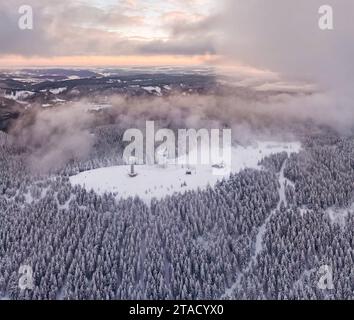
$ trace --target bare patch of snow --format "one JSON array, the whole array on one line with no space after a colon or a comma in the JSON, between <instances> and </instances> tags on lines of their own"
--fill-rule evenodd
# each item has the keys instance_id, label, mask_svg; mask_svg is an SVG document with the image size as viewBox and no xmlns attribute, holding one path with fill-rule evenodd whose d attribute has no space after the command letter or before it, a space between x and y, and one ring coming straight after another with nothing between
<instances>
[{"instance_id":1,"label":"bare patch of snow","mask_svg":"<svg viewBox=\"0 0 354 320\"><path fill-rule=\"evenodd\" d=\"M144 86L146 87L141 87L145 90L150 93L158 93L156 94L161 95L161 88L156 86L157 87L149 86Z\"/></svg>"},{"instance_id":2,"label":"bare patch of snow","mask_svg":"<svg viewBox=\"0 0 354 320\"><path fill-rule=\"evenodd\" d=\"M303 217L310 212L312 212L312 210L310 210L306 207L304 207L306 206L302 207L299 209L300 213L300 216Z\"/></svg>"},{"instance_id":3,"label":"bare patch of snow","mask_svg":"<svg viewBox=\"0 0 354 320\"><path fill-rule=\"evenodd\" d=\"M61 88L57 88L48 90L51 92L51 93L56 95L62 93L67 90L67 87L63 87Z\"/></svg>"},{"instance_id":4,"label":"bare patch of snow","mask_svg":"<svg viewBox=\"0 0 354 320\"><path fill-rule=\"evenodd\" d=\"M86 111L95 111L97 112L105 109L109 109L113 107L112 106L111 104L95 104L91 105L89 108L88 107Z\"/></svg>"},{"instance_id":5,"label":"bare patch of snow","mask_svg":"<svg viewBox=\"0 0 354 320\"><path fill-rule=\"evenodd\" d=\"M333 207L326 210L326 212L328 215L332 223L340 225L342 227L344 227L346 222L346 220L349 214L354 214L354 203L350 206L352 207L344 208L335 208Z\"/></svg>"},{"instance_id":6,"label":"bare patch of snow","mask_svg":"<svg viewBox=\"0 0 354 320\"><path fill-rule=\"evenodd\" d=\"M136 165L135 169L138 174L135 178L129 177L130 166L126 165L96 169L80 173L69 178L73 185L80 185L89 190L94 189L98 194L109 193L117 194L120 197L125 198L138 196L148 203L154 198L160 199L178 192L183 193L190 190L205 189L208 185L213 186L221 179L220 175L215 175L215 169L210 165L198 165L193 168L192 172L186 172L188 171L184 166L175 164L169 164L164 167L147 165ZM231 173L237 173L246 168L263 169L258 164L263 158L274 153L279 153L285 151L289 153L298 152L301 148L301 144L297 142L286 143L260 142L251 146L244 147L239 145L232 148L232 158Z\"/></svg>"},{"instance_id":7,"label":"bare patch of snow","mask_svg":"<svg viewBox=\"0 0 354 320\"><path fill-rule=\"evenodd\" d=\"M209 250L210 248L210 241L207 240L200 236L199 236L196 241L204 250Z\"/></svg>"},{"instance_id":8,"label":"bare patch of snow","mask_svg":"<svg viewBox=\"0 0 354 320\"><path fill-rule=\"evenodd\" d=\"M63 99L56 98L52 100L52 102L57 103L64 103L67 101Z\"/></svg>"},{"instance_id":9,"label":"bare patch of snow","mask_svg":"<svg viewBox=\"0 0 354 320\"><path fill-rule=\"evenodd\" d=\"M8 99L15 100L20 100L25 99L34 95L36 93L29 91L22 90L20 91L11 92L10 94L5 94L4 97Z\"/></svg>"}]
</instances>

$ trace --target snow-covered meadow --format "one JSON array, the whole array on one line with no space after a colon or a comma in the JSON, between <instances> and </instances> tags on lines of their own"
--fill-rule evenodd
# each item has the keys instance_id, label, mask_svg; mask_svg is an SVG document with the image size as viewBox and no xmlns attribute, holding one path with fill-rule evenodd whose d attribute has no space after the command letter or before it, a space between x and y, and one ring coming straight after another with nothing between
<instances>
[{"instance_id":1,"label":"snow-covered meadow","mask_svg":"<svg viewBox=\"0 0 354 320\"><path fill-rule=\"evenodd\" d=\"M30 91L22 90L16 90L18 91L13 91L8 94L5 94L4 97L8 99L17 101L20 100L20 101L29 97L33 96L35 93Z\"/></svg>"},{"instance_id":2,"label":"snow-covered meadow","mask_svg":"<svg viewBox=\"0 0 354 320\"><path fill-rule=\"evenodd\" d=\"M224 177L215 174L215 169L210 165L198 165L193 167L190 174L186 174L188 170L185 166L170 164L164 167L157 165L153 166L149 165L139 165L135 166L135 170L138 175L133 178L129 176L130 169L129 165L118 166L103 168L87 171L71 177L70 180L73 185L80 185L88 190L92 189L100 194L107 192L115 193L119 197L125 198L137 196L149 203L153 197L159 199L177 192L185 192L190 190L203 189L209 185L212 186ZM246 168L261 169L259 162L265 157L275 153L287 152L288 154L300 152L301 144L298 142L278 142L266 141L264 142L258 142L248 146L243 146L239 145L232 147L231 168L231 173L237 173Z\"/></svg>"}]
</instances>

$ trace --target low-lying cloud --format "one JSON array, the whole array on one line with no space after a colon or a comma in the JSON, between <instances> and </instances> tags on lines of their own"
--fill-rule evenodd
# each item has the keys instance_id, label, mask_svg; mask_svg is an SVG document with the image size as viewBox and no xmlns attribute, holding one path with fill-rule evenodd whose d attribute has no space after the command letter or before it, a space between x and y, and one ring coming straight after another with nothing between
<instances>
[{"instance_id":1,"label":"low-lying cloud","mask_svg":"<svg viewBox=\"0 0 354 320\"><path fill-rule=\"evenodd\" d=\"M42 110L36 109L32 112L28 113L14 125L10 132L15 138L15 142L21 146L26 147L29 151L29 157L26 161L31 169L36 172L45 172L54 169L60 168L71 160L77 160L83 158L88 155L93 145L93 138L90 134L89 127L93 120L90 114L83 112L83 108L81 104L74 104L67 108L48 110Z\"/></svg>"},{"instance_id":2,"label":"low-lying cloud","mask_svg":"<svg viewBox=\"0 0 354 320\"><path fill-rule=\"evenodd\" d=\"M304 134L313 132L324 126L334 129L344 135L352 132L354 120L354 114L351 109L342 109L340 113L332 106L339 102L331 100L331 96L322 93L291 95L287 94L272 94L259 98L255 92L255 97L241 98L236 95L192 95L186 96L178 94L167 97L140 97L130 98L119 96L111 96L107 102L111 104L112 108L106 109L100 113L87 112L89 101L85 100L57 108L45 110L38 108L34 109L17 122L10 132L15 137L17 142L27 147L31 152L28 161L32 169L48 170L59 168L69 161L84 159L89 155L95 142L94 137L91 133L94 128L101 125L116 124L120 129L137 128L143 129L146 121L151 120L156 121L161 128L181 129L186 128L231 128L233 132L233 138L235 142L244 144L256 139L270 139L293 140Z\"/></svg>"}]
</instances>

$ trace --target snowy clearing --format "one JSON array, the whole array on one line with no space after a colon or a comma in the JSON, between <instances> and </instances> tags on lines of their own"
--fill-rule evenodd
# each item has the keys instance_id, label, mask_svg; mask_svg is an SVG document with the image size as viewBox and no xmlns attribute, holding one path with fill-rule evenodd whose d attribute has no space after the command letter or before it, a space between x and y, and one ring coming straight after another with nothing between
<instances>
[{"instance_id":1,"label":"snowy clearing","mask_svg":"<svg viewBox=\"0 0 354 320\"><path fill-rule=\"evenodd\" d=\"M55 95L62 93L67 90L67 87L63 87L61 88L57 88L48 90L51 91L49 92Z\"/></svg>"},{"instance_id":2,"label":"snowy clearing","mask_svg":"<svg viewBox=\"0 0 354 320\"><path fill-rule=\"evenodd\" d=\"M333 207L326 210L326 212L328 215L332 223L340 225L341 227L345 227L346 221L347 218L349 214L353 214L354 212L354 202L350 207L346 208L335 208Z\"/></svg>"},{"instance_id":3,"label":"snowy clearing","mask_svg":"<svg viewBox=\"0 0 354 320\"><path fill-rule=\"evenodd\" d=\"M112 108L112 105L110 104L93 104L89 106L86 110L87 111L95 111L97 112L103 110Z\"/></svg>"},{"instance_id":4,"label":"snowy clearing","mask_svg":"<svg viewBox=\"0 0 354 320\"><path fill-rule=\"evenodd\" d=\"M156 94L161 95L161 88L156 86L157 87L149 86L145 86L147 87L142 87L144 90L150 93L158 93Z\"/></svg>"},{"instance_id":5,"label":"snowy clearing","mask_svg":"<svg viewBox=\"0 0 354 320\"><path fill-rule=\"evenodd\" d=\"M15 100L20 100L25 99L34 95L36 93L29 91L22 90L20 91L11 92L10 94L5 94L4 97L8 99Z\"/></svg>"},{"instance_id":6,"label":"snowy clearing","mask_svg":"<svg viewBox=\"0 0 354 320\"><path fill-rule=\"evenodd\" d=\"M187 169L180 165L170 165L166 167L145 165L137 165L134 170L139 174L133 178L129 177L130 167L131 166L127 165L103 168L87 171L71 177L70 180L73 185L80 185L89 190L93 189L99 194L110 192L114 193L123 198L133 197L137 195L142 199L148 203L154 198L160 199L176 192L185 192L190 190L203 189L209 185L213 187L222 176L213 174L215 169L210 165L198 165L193 168L191 174L187 174ZM302 145L297 142L284 143L280 142L258 142L251 146L244 147L239 145L232 148L232 158L231 173L237 173L246 168L262 169L257 163L265 157L275 153L286 152L289 154L300 151Z\"/></svg>"}]
</instances>

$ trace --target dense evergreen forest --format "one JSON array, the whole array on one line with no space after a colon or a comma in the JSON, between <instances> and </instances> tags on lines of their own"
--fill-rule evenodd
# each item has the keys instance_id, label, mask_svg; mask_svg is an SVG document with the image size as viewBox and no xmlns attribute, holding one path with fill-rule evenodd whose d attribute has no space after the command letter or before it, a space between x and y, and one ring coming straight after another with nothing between
<instances>
[{"instance_id":1,"label":"dense evergreen forest","mask_svg":"<svg viewBox=\"0 0 354 320\"><path fill-rule=\"evenodd\" d=\"M272 155L262 161L263 170L244 170L221 181L215 187L169 196L162 200L153 200L149 206L137 197L123 200L112 194L99 195L70 184L69 176L84 170L118 164L115 145L121 140L121 132L114 126L98 127L95 132L99 140L86 160L74 160L49 174L31 174L26 164L30 151L12 141L9 135L0 132L0 297L12 299L324 299L354 299L354 218L352 206L354 198L354 139L328 132L301 138L303 146L302 152L289 156L285 153ZM33 268L34 290L21 290L18 285L20 265L28 265ZM326 290L318 288L319 272L322 265L330 266L333 273L333 288ZM332 212L339 212L334 220Z\"/></svg>"}]
</instances>

